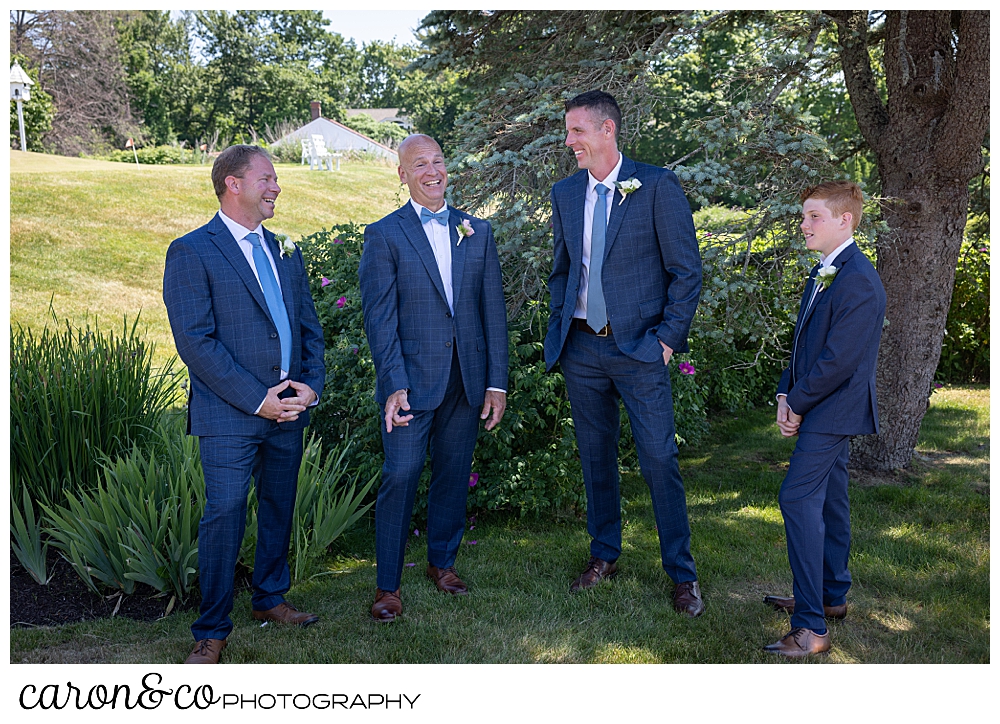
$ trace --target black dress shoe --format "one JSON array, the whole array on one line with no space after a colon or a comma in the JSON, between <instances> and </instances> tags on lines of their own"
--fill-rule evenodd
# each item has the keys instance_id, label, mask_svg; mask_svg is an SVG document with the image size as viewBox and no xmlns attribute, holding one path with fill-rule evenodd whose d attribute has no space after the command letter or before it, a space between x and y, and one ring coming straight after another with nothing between
<instances>
[{"instance_id":1,"label":"black dress shoe","mask_svg":"<svg viewBox=\"0 0 1000 724\"><path fill-rule=\"evenodd\" d=\"M764 646L764 650L791 658L799 658L814 654L826 654L830 648L830 636L829 631L822 635L817 634L810 629L802 628L794 628L780 640L776 643Z\"/></svg>"},{"instance_id":2,"label":"black dress shoe","mask_svg":"<svg viewBox=\"0 0 1000 724\"><path fill-rule=\"evenodd\" d=\"M673 594L673 602L674 608L678 613L683 613L692 618L699 616L705 611L705 606L702 599L699 585L697 581L690 581L676 584Z\"/></svg>"},{"instance_id":3,"label":"black dress shoe","mask_svg":"<svg viewBox=\"0 0 1000 724\"><path fill-rule=\"evenodd\" d=\"M777 610L790 614L794 613L795 601L794 597L784 597L768 595L764 597L763 602ZM847 607L846 603L835 606L828 606L824 605L824 616L828 619L842 619L846 618Z\"/></svg>"},{"instance_id":4,"label":"black dress shoe","mask_svg":"<svg viewBox=\"0 0 1000 724\"><path fill-rule=\"evenodd\" d=\"M617 575L617 567L615 562L608 562L602 559L591 556L586 569L571 585L570 592L577 592L581 590L594 588L601 580L612 578Z\"/></svg>"}]
</instances>

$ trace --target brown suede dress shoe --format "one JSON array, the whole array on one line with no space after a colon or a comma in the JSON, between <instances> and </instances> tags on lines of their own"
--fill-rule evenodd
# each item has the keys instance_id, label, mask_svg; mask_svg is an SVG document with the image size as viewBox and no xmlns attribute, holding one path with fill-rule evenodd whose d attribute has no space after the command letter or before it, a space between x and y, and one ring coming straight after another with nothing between
<instances>
[{"instance_id":1,"label":"brown suede dress shoe","mask_svg":"<svg viewBox=\"0 0 1000 724\"><path fill-rule=\"evenodd\" d=\"M387 591L377 588L374 602L371 608L371 615L376 621L383 622L393 622L402 612L402 607L399 587L394 591Z\"/></svg>"},{"instance_id":2,"label":"brown suede dress shoe","mask_svg":"<svg viewBox=\"0 0 1000 724\"><path fill-rule=\"evenodd\" d=\"M427 577L434 581L439 590L455 595L463 595L468 593L467 585L458 577L454 567L442 568L438 568L429 564L426 573Z\"/></svg>"},{"instance_id":3,"label":"brown suede dress shoe","mask_svg":"<svg viewBox=\"0 0 1000 724\"><path fill-rule=\"evenodd\" d=\"M186 664L218 664L222 650L227 646L227 639L205 639L197 641L192 651L184 662Z\"/></svg>"},{"instance_id":4,"label":"brown suede dress shoe","mask_svg":"<svg viewBox=\"0 0 1000 724\"><path fill-rule=\"evenodd\" d=\"M768 595L764 597L763 602L778 611L782 611L790 615L794 613L795 601L794 597L784 597ZM847 605L846 603L835 606L828 606L824 605L824 616L828 619L846 619Z\"/></svg>"},{"instance_id":5,"label":"brown suede dress shoe","mask_svg":"<svg viewBox=\"0 0 1000 724\"><path fill-rule=\"evenodd\" d=\"M270 609L265 611L252 610L252 616L255 620L264 621L269 621L277 623L297 625L297 626L306 627L319 621L318 615L298 611L295 607L285 601Z\"/></svg>"},{"instance_id":6,"label":"brown suede dress shoe","mask_svg":"<svg viewBox=\"0 0 1000 724\"><path fill-rule=\"evenodd\" d=\"M697 581L690 581L676 584L673 594L673 605L675 610L680 613L683 613L692 618L699 616L705 611L705 606L701 596L699 585Z\"/></svg>"},{"instance_id":7,"label":"brown suede dress shoe","mask_svg":"<svg viewBox=\"0 0 1000 724\"><path fill-rule=\"evenodd\" d=\"M830 649L830 636L829 631L822 635L817 634L808 628L794 628L779 641L763 647L765 651L782 655L791 658L799 658L814 654L826 654Z\"/></svg>"},{"instance_id":8,"label":"brown suede dress shoe","mask_svg":"<svg viewBox=\"0 0 1000 724\"><path fill-rule=\"evenodd\" d=\"M617 567L615 562L608 562L602 559L591 556L588 562L587 567L581 575L571 584L570 591L575 592L582 590L594 588L599 582L605 579L611 579L617 575Z\"/></svg>"}]
</instances>

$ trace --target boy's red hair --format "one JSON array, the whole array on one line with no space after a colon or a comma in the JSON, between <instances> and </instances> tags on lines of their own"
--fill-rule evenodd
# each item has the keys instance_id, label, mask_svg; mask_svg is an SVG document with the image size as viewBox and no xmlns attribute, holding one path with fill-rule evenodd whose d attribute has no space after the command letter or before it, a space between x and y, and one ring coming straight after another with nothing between
<instances>
[{"instance_id":1,"label":"boy's red hair","mask_svg":"<svg viewBox=\"0 0 1000 724\"><path fill-rule=\"evenodd\" d=\"M800 195L800 200L803 204L808 198L815 198L823 201L835 217L849 212L852 216L852 232L857 229L862 217L863 201L863 195L859 185L851 181L841 180L839 181L828 181L815 186L808 187Z\"/></svg>"}]
</instances>

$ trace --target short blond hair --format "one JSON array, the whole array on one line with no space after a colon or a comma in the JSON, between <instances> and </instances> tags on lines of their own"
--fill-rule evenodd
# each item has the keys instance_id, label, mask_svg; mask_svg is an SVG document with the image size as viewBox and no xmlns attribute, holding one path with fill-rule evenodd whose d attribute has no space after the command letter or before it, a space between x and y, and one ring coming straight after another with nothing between
<instances>
[{"instance_id":1,"label":"short blond hair","mask_svg":"<svg viewBox=\"0 0 1000 724\"><path fill-rule=\"evenodd\" d=\"M834 216L840 216L845 213L850 213L852 217L852 232L856 230L861 221L863 210L863 194L859 185L851 181L842 180L838 181L828 181L815 186L808 187L800 195L800 200L803 204L808 198L815 198L823 201Z\"/></svg>"}]
</instances>

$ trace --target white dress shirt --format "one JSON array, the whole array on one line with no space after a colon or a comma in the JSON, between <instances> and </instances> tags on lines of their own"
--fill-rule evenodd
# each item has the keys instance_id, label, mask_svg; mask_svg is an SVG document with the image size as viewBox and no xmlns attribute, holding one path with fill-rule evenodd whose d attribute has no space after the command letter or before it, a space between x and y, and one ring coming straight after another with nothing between
<instances>
[{"instance_id":1,"label":"white dress shirt","mask_svg":"<svg viewBox=\"0 0 1000 724\"><path fill-rule=\"evenodd\" d=\"M618 163L605 179L599 181L588 170L588 184L585 197L581 278L574 317L586 320L587 312L587 297L589 286L589 271L592 242L592 232L594 212L598 197L595 187L599 182L610 190L606 197L606 221L609 222L613 203L615 186L624 159L620 153Z\"/></svg>"},{"instance_id":2,"label":"white dress shirt","mask_svg":"<svg viewBox=\"0 0 1000 724\"><path fill-rule=\"evenodd\" d=\"M454 314L453 301L452 254L450 239L450 229L451 223L443 225L430 218L426 223L422 222L422 227L432 249L443 285L449 310ZM424 207L411 199L410 202L419 219ZM446 202L437 213L449 209Z\"/></svg>"}]
</instances>

